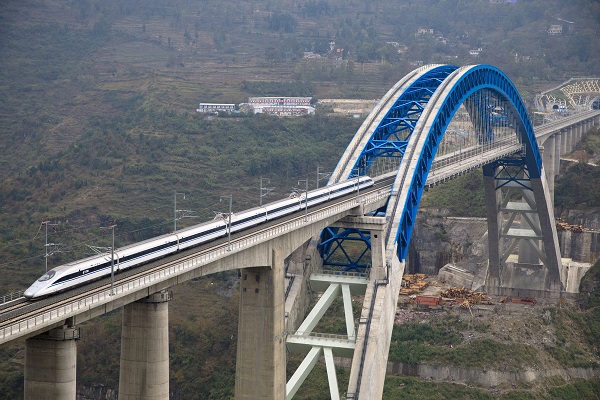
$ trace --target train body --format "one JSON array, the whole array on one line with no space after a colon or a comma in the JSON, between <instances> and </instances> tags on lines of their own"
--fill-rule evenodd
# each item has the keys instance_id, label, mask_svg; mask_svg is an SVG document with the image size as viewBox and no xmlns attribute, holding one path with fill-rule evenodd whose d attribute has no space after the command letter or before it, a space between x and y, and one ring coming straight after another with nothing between
<instances>
[{"instance_id":1,"label":"train body","mask_svg":"<svg viewBox=\"0 0 600 400\"><path fill-rule=\"evenodd\" d=\"M135 267L175 253L179 251L197 246L227 235L228 231L228 221L222 218L207 222L120 248L114 250L114 273ZM295 197L284 199L238 213L232 214L231 223L231 233L237 232L296 212L306 207L311 207L330 200L341 197L361 189L367 188L373 185L373 180L366 176L310 191L306 197L303 193ZM110 253L90 257L62 265L49 270L30 286L24 293L24 297L31 299L41 298L79 286L102 278L111 274L112 266Z\"/></svg>"}]
</instances>

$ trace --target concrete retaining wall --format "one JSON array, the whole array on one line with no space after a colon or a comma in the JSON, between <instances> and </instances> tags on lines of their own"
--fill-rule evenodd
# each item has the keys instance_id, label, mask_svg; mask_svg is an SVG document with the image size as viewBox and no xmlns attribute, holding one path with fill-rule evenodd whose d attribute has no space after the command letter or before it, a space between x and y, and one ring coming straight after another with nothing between
<instances>
[{"instance_id":1,"label":"concrete retaining wall","mask_svg":"<svg viewBox=\"0 0 600 400\"><path fill-rule=\"evenodd\" d=\"M560 377L566 380L577 379L588 379L595 378L600 376L600 368L571 368L559 369L537 370L527 369L517 372L511 372L491 370L470 369L466 368L451 366L440 366L423 364L419 365L413 365L402 363L395 363L389 362L386 374L415 376L424 379L437 381L474 383L488 388L500 386L515 385L521 383L530 383L540 379L555 377Z\"/></svg>"}]
</instances>

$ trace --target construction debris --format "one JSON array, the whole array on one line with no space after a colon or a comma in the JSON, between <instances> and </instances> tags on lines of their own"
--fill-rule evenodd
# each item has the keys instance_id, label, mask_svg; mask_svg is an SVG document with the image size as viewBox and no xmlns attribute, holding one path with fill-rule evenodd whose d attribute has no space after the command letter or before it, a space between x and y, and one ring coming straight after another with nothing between
<instances>
[{"instance_id":1,"label":"construction debris","mask_svg":"<svg viewBox=\"0 0 600 400\"><path fill-rule=\"evenodd\" d=\"M416 302L418 305L422 305L431 306L441 305L441 299L440 297L428 296L416 296Z\"/></svg>"},{"instance_id":2,"label":"construction debris","mask_svg":"<svg viewBox=\"0 0 600 400\"><path fill-rule=\"evenodd\" d=\"M575 225L567 223L567 222L560 218L556 219L556 224L557 230L561 231L561 230L574 232L581 233L585 231L585 228L581 225Z\"/></svg>"},{"instance_id":3,"label":"construction debris","mask_svg":"<svg viewBox=\"0 0 600 400\"><path fill-rule=\"evenodd\" d=\"M534 305L536 304L536 300L534 298L530 297L523 297L525 298L517 299L512 299L512 303L522 304L529 305Z\"/></svg>"},{"instance_id":4,"label":"construction debris","mask_svg":"<svg viewBox=\"0 0 600 400\"><path fill-rule=\"evenodd\" d=\"M490 299L486 293L478 292L463 287L459 288L455 287L452 287L440 293L442 299L453 300L457 302L461 302L468 301L469 305L480 304L492 304Z\"/></svg>"},{"instance_id":5,"label":"construction debris","mask_svg":"<svg viewBox=\"0 0 600 400\"><path fill-rule=\"evenodd\" d=\"M465 300L460 304L460 308L467 309L468 309L472 317L473 317L473 314L469 300Z\"/></svg>"},{"instance_id":6,"label":"construction debris","mask_svg":"<svg viewBox=\"0 0 600 400\"><path fill-rule=\"evenodd\" d=\"M416 294L421 292L430 285L427 279L427 275L423 274L405 274L402 281L401 286L400 295L407 295Z\"/></svg>"}]
</instances>

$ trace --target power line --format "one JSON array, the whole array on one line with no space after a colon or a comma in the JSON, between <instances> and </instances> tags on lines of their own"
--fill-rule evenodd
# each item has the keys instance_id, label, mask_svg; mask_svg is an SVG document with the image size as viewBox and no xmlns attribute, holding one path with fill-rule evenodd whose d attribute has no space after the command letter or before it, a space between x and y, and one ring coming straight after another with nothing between
<instances>
[{"instance_id":1,"label":"power line","mask_svg":"<svg viewBox=\"0 0 600 400\"><path fill-rule=\"evenodd\" d=\"M59 234L63 234L78 231L91 230L95 228L105 226L107 222L103 221L79 227L73 226L67 227L63 224L68 224L68 222L61 224L50 224L52 225L61 226L61 229L55 232ZM123 231L116 236L121 237L121 238L129 234L136 233L141 231L169 225L173 221L167 221L140 228L127 231ZM2 247L0 247L0 252L12 247L22 244L29 243L36 239L41 231L44 221L41 222L35 235L30 239L9 243ZM49 254L43 254L26 258L22 258L12 261L1 263L0 267L8 266L26 261L35 259L49 256L57 251ZM77 241L72 243L64 250L59 251L61 252L65 252L69 249L84 248L88 245L82 241ZM201 211L199 212L212 210L218 203L216 202L199 210ZM157 210L161 208L171 207L169 206L158 206L149 210ZM84 254L89 255L89 253Z\"/></svg>"}]
</instances>

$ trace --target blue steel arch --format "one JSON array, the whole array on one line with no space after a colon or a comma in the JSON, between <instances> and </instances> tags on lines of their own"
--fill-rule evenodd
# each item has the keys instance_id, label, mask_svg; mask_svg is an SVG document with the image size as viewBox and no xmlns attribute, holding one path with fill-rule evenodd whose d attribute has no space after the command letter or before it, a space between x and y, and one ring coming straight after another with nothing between
<instances>
[{"instance_id":1,"label":"blue steel arch","mask_svg":"<svg viewBox=\"0 0 600 400\"><path fill-rule=\"evenodd\" d=\"M516 117L517 127L517 134L525 149L521 157L528 170L531 179L541 179L542 161L532 125L523 102L516 88L504 73L495 67L488 65L477 65L456 69L437 90L443 90L438 100L433 104L427 104L435 114L433 122L426 133L425 145L418 155L417 165L411 181L408 195L402 209L395 241L397 248L397 254L400 261L405 260L419 203L433 160L449 123L460 106L471 95L476 92L487 89L492 91L508 101L511 108L508 112Z\"/></svg>"},{"instance_id":2,"label":"blue steel arch","mask_svg":"<svg viewBox=\"0 0 600 400\"><path fill-rule=\"evenodd\" d=\"M448 65L441 65L426 72L402 92L395 102L388 110L386 114L373 131L368 141L358 157L352 170L358 171L359 175L367 175L372 163L379 157L389 157L402 158L422 112L435 91L446 78L459 67Z\"/></svg>"},{"instance_id":3,"label":"blue steel arch","mask_svg":"<svg viewBox=\"0 0 600 400\"><path fill-rule=\"evenodd\" d=\"M406 257L419 202L434 158L448 125L462 103L471 102L473 111L483 120L492 116L483 114L488 112L485 102L479 103L473 94L488 90L507 102L502 112L502 119L512 118L517 135L525 150L521 156L521 161L527 169L530 179L539 179L541 175L541 157L531 122L519 93L508 77L497 68L490 65L479 65L460 67L448 65L434 65L420 68L410 73L385 95L381 103L387 110L378 105L362 126L342 157L329 183L351 178L354 174L367 175L376 157L399 157L402 164L412 161L404 158L418 157L410 183L405 203L388 206L388 216L397 221L397 232L387 232L388 248L393 235L398 258L402 262ZM425 133L425 144L419 154L405 157L405 151ZM484 122L479 128L485 132L478 132L482 141L493 141L495 137ZM397 182L391 193L397 193L402 189ZM396 100L388 107L385 102L390 102L397 96ZM489 173L489 167L483 173Z\"/></svg>"}]
</instances>

